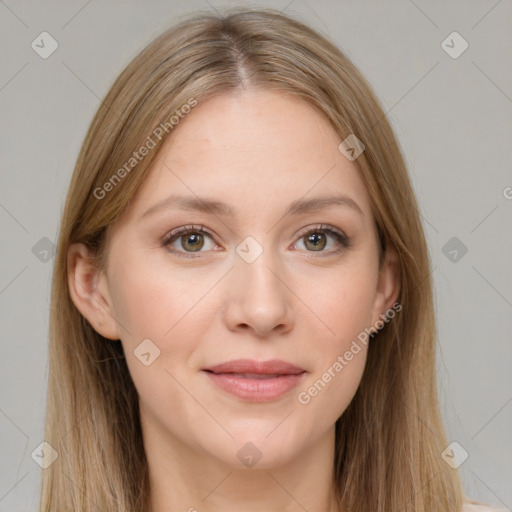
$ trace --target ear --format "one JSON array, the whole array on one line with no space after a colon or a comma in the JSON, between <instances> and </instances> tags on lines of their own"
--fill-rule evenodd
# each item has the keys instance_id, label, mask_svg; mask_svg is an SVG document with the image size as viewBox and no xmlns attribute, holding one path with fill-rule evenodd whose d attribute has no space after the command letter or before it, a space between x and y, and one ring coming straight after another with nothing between
<instances>
[{"instance_id":1,"label":"ear","mask_svg":"<svg viewBox=\"0 0 512 512\"><path fill-rule=\"evenodd\" d=\"M380 269L372 317L372 327L378 321L385 312L393 306L397 300L400 290L401 283L400 280L400 260L397 252L393 245L388 244Z\"/></svg>"},{"instance_id":2,"label":"ear","mask_svg":"<svg viewBox=\"0 0 512 512\"><path fill-rule=\"evenodd\" d=\"M94 253L83 243L71 244L68 254L68 284L71 297L76 307L98 333L106 338L114 340L120 339L118 325L113 315L107 280L104 272L98 268Z\"/></svg>"}]
</instances>

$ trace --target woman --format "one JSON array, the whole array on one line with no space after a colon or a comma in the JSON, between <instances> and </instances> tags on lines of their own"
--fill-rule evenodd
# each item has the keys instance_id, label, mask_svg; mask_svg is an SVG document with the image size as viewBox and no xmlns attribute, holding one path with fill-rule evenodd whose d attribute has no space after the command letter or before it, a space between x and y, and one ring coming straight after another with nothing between
<instances>
[{"instance_id":1,"label":"woman","mask_svg":"<svg viewBox=\"0 0 512 512\"><path fill-rule=\"evenodd\" d=\"M357 69L334 45L308 27L273 10L237 10L224 16L204 15L191 18L158 37L133 60L116 81L91 124L76 165L63 214L53 279L50 336L50 372L45 439L59 456L43 474L41 511L86 511L263 510L452 512L489 509L465 504L458 476L442 455L449 448L441 422L436 392L435 361L435 324L428 253L415 199L396 139L375 96Z\"/></svg>"}]
</instances>

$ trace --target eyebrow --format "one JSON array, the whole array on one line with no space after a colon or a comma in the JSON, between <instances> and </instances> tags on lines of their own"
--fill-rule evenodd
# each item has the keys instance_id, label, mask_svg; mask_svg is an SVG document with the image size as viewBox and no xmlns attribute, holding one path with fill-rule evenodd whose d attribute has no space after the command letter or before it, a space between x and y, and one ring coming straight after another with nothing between
<instances>
[{"instance_id":1,"label":"eyebrow","mask_svg":"<svg viewBox=\"0 0 512 512\"><path fill-rule=\"evenodd\" d=\"M191 211L197 211L222 216L236 216L236 212L231 206L226 203L208 198L202 198L191 196L172 195L151 206L140 218L144 218L156 212L169 209L179 209ZM291 203L285 211L284 216L291 215L297 215L317 211L334 206L341 206L348 207L354 210L362 216L365 215L357 203L350 197L342 195L329 195L306 199L300 199Z\"/></svg>"}]
</instances>

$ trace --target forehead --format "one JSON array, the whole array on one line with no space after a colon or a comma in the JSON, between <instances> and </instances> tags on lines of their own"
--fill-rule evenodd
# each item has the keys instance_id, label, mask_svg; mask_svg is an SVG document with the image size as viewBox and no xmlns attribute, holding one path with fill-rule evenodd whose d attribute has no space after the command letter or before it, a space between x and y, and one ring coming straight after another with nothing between
<instances>
[{"instance_id":1,"label":"forehead","mask_svg":"<svg viewBox=\"0 0 512 512\"><path fill-rule=\"evenodd\" d=\"M362 211L371 216L369 198L356 166L337 149L341 139L323 114L302 99L281 93L261 90L246 90L233 94L217 96L197 105L174 129L164 144L133 204L134 214L141 214L150 206L171 194L215 198L232 206L231 210L239 212L247 211L253 215L258 211L282 209L298 199L321 195L343 194L356 200Z\"/></svg>"}]
</instances>

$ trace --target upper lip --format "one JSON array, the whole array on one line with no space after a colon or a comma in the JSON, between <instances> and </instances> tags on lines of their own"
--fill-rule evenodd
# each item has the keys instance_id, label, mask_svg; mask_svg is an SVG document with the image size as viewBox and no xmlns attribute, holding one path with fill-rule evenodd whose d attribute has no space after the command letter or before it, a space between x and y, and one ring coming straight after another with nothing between
<instances>
[{"instance_id":1,"label":"upper lip","mask_svg":"<svg viewBox=\"0 0 512 512\"><path fill-rule=\"evenodd\" d=\"M217 374L224 373L241 373L264 374L293 375L299 374L305 372L304 369L294 365L285 361L275 359L260 362L255 360L245 359L239 359L226 362L203 369Z\"/></svg>"}]
</instances>

